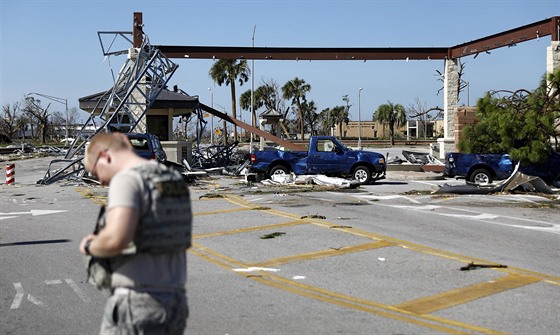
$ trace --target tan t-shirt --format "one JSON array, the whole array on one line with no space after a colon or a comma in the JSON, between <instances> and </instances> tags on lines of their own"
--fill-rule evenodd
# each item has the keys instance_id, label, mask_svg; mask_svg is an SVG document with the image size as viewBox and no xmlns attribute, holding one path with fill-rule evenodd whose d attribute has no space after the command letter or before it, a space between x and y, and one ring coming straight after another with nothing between
<instances>
[{"instance_id":1,"label":"tan t-shirt","mask_svg":"<svg viewBox=\"0 0 560 335\"><path fill-rule=\"evenodd\" d=\"M124 263L113 270L112 279L112 287L161 288L183 289L186 281L186 250L169 254L154 254L142 253L133 255ZM130 169L119 172L112 178L109 189L107 212L116 207L126 207L137 208L140 212L140 218L149 208L149 192L145 187L139 173ZM157 164L154 162L150 162L146 164Z\"/></svg>"}]
</instances>

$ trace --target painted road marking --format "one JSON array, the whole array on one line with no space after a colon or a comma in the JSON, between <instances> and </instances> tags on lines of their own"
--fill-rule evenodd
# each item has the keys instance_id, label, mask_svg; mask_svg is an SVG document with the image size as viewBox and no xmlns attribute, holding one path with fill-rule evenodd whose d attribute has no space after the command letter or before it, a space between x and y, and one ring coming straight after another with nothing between
<instances>
[{"instance_id":1,"label":"painted road marking","mask_svg":"<svg viewBox=\"0 0 560 335\"><path fill-rule=\"evenodd\" d=\"M420 201L410 197L402 195L387 195L383 196L369 195L362 195L357 197L362 198L369 200L387 200L400 199L404 199L412 203L420 204Z\"/></svg>"},{"instance_id":2,"label":"painted road marking","mask_svg":"<svg viewBox=\"0 0 560 335\"><path fill-rule=\"evenodd\" d=\"M67 212L67 210L31 210L27 212L10 212L8 213L0 212L0 216L4 216L5 215L9 216L18 215L23 215L30 214L33 216L46 215L64 212Z\"/></svg>"},{"instance_id":3,"label":"painted road marking","mask_svg":"<svg viewBox=\"0 0 560 335\"><path fill-rule=\"evenodd\" d=\"M476 332L486 334L502 334L501 332L490 329L443 318L427 314L418 314L396 307L345 295L305 284L292 279L282 277L270 272L254 269L259 268L272 269L267 267L256 267L252 264L247 264L226 255L221 254L216 251L205 247L195 242L189 252L207 261L266 285L328 303L377 315L416 325L441 332L452 334L462 334ZM305 219L307 223L326 228L335 228L339 231L369 238L435 256L459 261L465 263L474 262L488 263L487 261L448 252L370 232L352 228L340 228L336 225L323 220ZM505 269L494 270L511 274L505 277L530 278L530 281L540 281L560 285L560 278L512 267ZM261 211L271 215L292 219L292 223L302 218L294 214L277 210L271 209ZM234 195L227 195L226 200L247 209L254 209L255 205ZM259 271L259 275L250 275L243 271L233 271L237 270L250 269L252 266L254 271ZM519 286L519 284L514 285L515 280L511 280L510 286ZM258 227L251 227L245 229L261 229ZM234 233L234 229L227 233ZM299 256L292 256L294 260Z\"/></svg>"},{"instance_id":4,"label":"painted road marking","mask_svg":"<svg viewBox=\"0 0 560 335\"><path fill-rule=\"evenodd\" d=\"M199 234L193 235L193 239L205 238L212 237L228 235L257 231L268 230L282 227L297 226L295 225L309 224L309 222L304 220L294 220L296 221L284 222L286 223L275 224L263 226L249 227L236 229L232 230L215 232L211 233Z\"/></svg>"},{"instance_id":5,"label":"painted road marking","mask_svg":"<svg viewBox=\"0 0 560 335\"><path fill-rule=\"evenodd\" d=\"M477 299L485 297L505 291L517 288L540 281L538 278L513 274L508 275L486 282L472 285L449 291L403 303L396 305L395 307L418 314L428 314L443 309L466 303Z\"/></svg>"},{"instance_id":6,"label":"painted road marking","mask_svg":"<svg viewBox=\"0 0 560 335\"><path fill-rule=\"evenodd\" d=\"M16 293L12 302L10 309L18 309L20 306L22 302L25 295L25 291L24 291L21 283L13 283ZM30 294L27 295L27 300L40 307L45 306L45 304Z\"/></svg>"},{"instance_id":7,"label":"painted road marking","mask_svg":"<svg viewBox=\"0 0 560 335\"><path fill-rule=\"evenodd\" d=\"M389 246L393 246L394 244L390 242L386 241L380 241L378 242L361 244L359 245L344 247L337 249L331 249L307 253L271 259L267 261L251 264L254 266L258 266L267 267L281 265L293 262L303 261L322 258L329 257L375 249L382 248Z\"/></svg>"},{"instance_id":8,"label":"painted road marking","mask_svg":"<svg viewBox=\"0 0 560 335\"><path fill-rule=\"evenodd\" d=\"M21 283L13 283L16 293L12 302L10 309L18 309L21 305L25 296L25 292ZM72 289L85 304L91 302L91 299L86 295L84 291L80 289L78 285L71 279L64 279L65 283L69 285ZM30 294L28 294L26 299L38 306L46 306L46 304L42 302ZM53 280L46 280L43 282L47 285L60 285L64 282L60 279L55 279Z\"/></svg>"},{"instance_id":9,"label":"painted road marking","mask_svg":"<svg viewBox=\"0 0 560 335\"><path fill-rule=\"evenodd\" d=\"M416 314L388 305L345 295L335 292L308 285L296 280L282 277L267 271L259 271L259 275L248 275L244 272L234 271L236 273L243 275L247 278L268 286L274 287L285 291L343 307L377 315L388 318L417 325L423 327L445 333L454 334L462 334L471 333L474 331L485 334L502 334L501 332L478 326L463 323L430 315L422 315ZM251 266L198 244L194 242L189 252L209 262L232 271L235 269L249 269Z\"/></svg>"},{"instance_id":10,"label":"painted road marking","mask_svg":"<svg viewBox=\"0 0 560 335\"><path fill-rule=\"evenodd\" d=\"M91 300L78 286L72 279L65 279L65 281L73 290L82 300L84 303L88 303L92 301Z\"/></svg>"},{"instance_id":11,"label":"painted road marking","mask_svg":"<svg viewBox=\"0 0 560 335\"><path fill-rule=\"evenodd\" d=\"M423 211L430 211L431 214L443 216L476 220L496 225L500 225L509 227L526 229L552 233L556 234L560 234L560 224L538 220L531 219L486 213L453 207L429 205L423 206L406 206L382 204L377 204L377 205L395 208ZM545 225L545 226L539 226L509 223L500 222L496 219L506 219L509 221L515 221L528 222L532 224L536 224ZM437 209L445 209L460 212L473 213L471 214L462 214L446 213L435 211Z\"/></svg>"},{"instance_id":12,"label":"painted road marking","mask_svg":"<svg viewBox=\"0 0 560 335\"><path fill-rule=\"evenodd\" d=\"M212 211L205 212L193 213L193 216L202 216L227 213L239 212L244 211L251 210L251 208L234 208L232 209L228 209Z\"/></svg>"}]
</instances>

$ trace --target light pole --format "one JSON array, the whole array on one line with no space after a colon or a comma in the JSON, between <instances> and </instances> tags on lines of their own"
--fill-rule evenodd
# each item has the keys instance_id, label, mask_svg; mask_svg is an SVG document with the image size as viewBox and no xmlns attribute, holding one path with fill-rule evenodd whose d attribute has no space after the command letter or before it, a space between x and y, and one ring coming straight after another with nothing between
<instances>
[{"instance_id":1,"label":"light pole","mask_svg":"<svg viewBox=\"0 0 560 335\"><path fill-rule=\"evenodd\" d=\"M66 118L65 127L65 146L69 146L68 145L67 141L69 136L68 121L68 110L67 99L51 96L39 93L33 92L29 93L27 93L23 96L28 97L34 95L40 96L51 100L65 105Z\"/></svg>"},{"instance_id":2,"label":"light pole","mask_svg":"<svg viewBox=\"0 0 560 335\"><path fill-rule=\"evenodd\" d=\"M213 135L214 131L213 120L214 116L212 113L211 118L211 145L213 145ZM209 86L208 90L211 94L211 107L213 110L213 92L211 88Z\"/></svg>"},{"instance_id":3,"label":"light pole","mask_svg":"<svg viewBox=\"0 0 560 335\"><path fill-rule=\"evenodd\" d=\"M256 118L254 108L254 59L252 59L251 62L251 125L256 128ZM254 136L253 132L251 132L250 137L250 153L254 152L253 151L253 140ZM254 40L256 28L256 24L253 29L252 40L252 48L254 48Z\"/></svg>"},{"instance_id":4,"label":"light pole","mask_svg":"<svg viewBox=\"0 0 560 335\"><path fill-rule=\"evenodd\" d=\"M361 92L363 88L359 88L359 101L358 108L359 106L358 112L359 110L358 117L358 150L362 150L361 137L362 128L361 125Z\"/></svg>"}]
</instances>

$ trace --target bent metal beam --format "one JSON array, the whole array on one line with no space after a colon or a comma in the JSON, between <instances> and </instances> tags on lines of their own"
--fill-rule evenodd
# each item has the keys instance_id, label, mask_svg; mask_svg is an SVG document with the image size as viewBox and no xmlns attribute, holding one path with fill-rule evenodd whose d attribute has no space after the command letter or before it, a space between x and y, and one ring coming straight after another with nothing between
<instances>
[{"instance_id":1,"label":"bent metal beam","mask_svg":"<svg viewBox=\"0 0 560 335\"><path fill-rule=\"evenodd\" d=\"M559 40L559 23L560 17L556 16L547 19L468 42L449 47L391 47L369 48L339 48L335 47L323 48L297 47L257 47L213 46L180 46L158 45L157 47L167 58L200 59L244 59L267 60L365 60L420 60L455 59L503 47L508 47L520 43L550 35L553 42ZM135 15L134 36L142 29Z\"/></svg>"},{"instance_id":2,"label":"bent metal beam","mask_svg":"<svg viewBox=\"0 0 560 335\"><path fill-rule=\"evenodd\" d=\"M297 144L284 140L269 133L252 126L241 121L230 117L230 116L206 105L199 102L199 107L203 110L226 121L236 125L246 130L273 142L283 146L287 149L297 151L307 151L307 149L301 145Z\"/></svg>"}]
</instances>

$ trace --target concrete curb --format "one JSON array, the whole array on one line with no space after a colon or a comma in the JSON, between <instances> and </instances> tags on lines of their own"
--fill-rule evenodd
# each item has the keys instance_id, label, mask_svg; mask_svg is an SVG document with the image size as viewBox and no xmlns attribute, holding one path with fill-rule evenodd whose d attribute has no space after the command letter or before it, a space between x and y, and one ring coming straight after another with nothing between
<instances>
[{"instance_id":1,"label":"concrete curb","mask_svg":"<svg viewBox=\"0 0 560 335\"><path fill-rule=\"evenodd\" d=\"M386 171L386 178L390 180L444 180L445 178L442 173L425 172L407 171Z\"/></svg>"}]
</instances>

